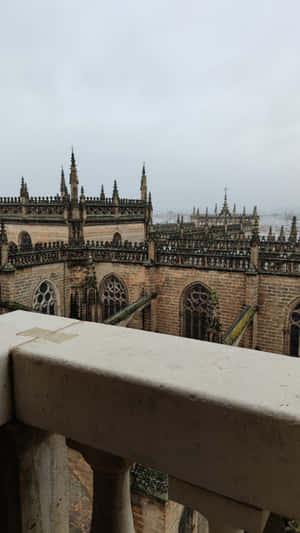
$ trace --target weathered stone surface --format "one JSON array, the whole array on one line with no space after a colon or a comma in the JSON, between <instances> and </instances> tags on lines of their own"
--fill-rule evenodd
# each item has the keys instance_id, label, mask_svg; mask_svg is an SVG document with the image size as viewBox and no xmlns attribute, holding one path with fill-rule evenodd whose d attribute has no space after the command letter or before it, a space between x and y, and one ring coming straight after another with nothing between
<instances>
[{"instance_id":1,"label":"weathered stone surface","mask_svg":"<svg viewBox=\"0 0 300 533\"><path fill-rule=\"evenodd\" d=\"M103 449L121 457L127 457L193 484L253 506L296 517L299 511L300 488L296 469L300 463L300 402L299 393L300 369L297 359L180 338L81 322L67 328L70 339L58 345L41 338L16 349L13 358L17 418L26 423L65 434L72 439L97 449Z\"/></svg>"}]
</instances>

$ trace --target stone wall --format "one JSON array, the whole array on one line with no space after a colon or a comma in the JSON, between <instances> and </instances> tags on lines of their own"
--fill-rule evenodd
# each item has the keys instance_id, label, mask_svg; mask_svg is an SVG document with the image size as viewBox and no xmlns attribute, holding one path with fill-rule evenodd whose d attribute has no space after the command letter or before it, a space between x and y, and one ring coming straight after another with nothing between
<instances>
[{"instance_id":1,"label":"stone wall","mask_svg":"<svg viewBox=\"0 0 300 533\"><path fill-rule=\"evenodd\" d=\"M59 264L43 265L16 270L14 274L10 276L10 301L16 301L21 304L32 307L33 301L33 297L35 290L42 281L46 279L52 282L56 288L58 303L58 315L64 315L64 264L58 263ZM7 274L1 276L1 288L2 286L2 279L5 281Z\"/></svg>"},{"instance_id":2,"label":"stone wall","mask_svg":"<svg viewBox=\"0 0 300 533\"><path fill-rule=\"evenodd\" d=\"M134 492L133 491L131 496L134 520L135 530L136 533L165 533L166 507L166 502L158 500L158 499Z\"/></svg>"},{"instance_id":3,"label":"stone wall","mask_svg":"<svg viewBox=\"0 0 300 533\"><path fill-rule=\"evenodd\" d=\"M26 222L24 223L15 224L7 223L6 226L9 243L12 240L15 244L19 245L20 241L19 237L23 231L28 232L30 236L33 244L40 242L68 241L68 226L63 223L58 225L46 224L31 224Z\"/></svg>"},{"instance_id":4,"label":"stone wall","mask_svg":"<svg viewBox=\"0 0 300 533\"><path fill-rule=\"evenodd\" d=\"M30 223L25 221L24 223L7 223L6 228L9 242L13 241L17 246L20 242L20 234L24 231L28 233L31 237L32 243L61 241L68 242L68 225L63 222L60 224L50 224ZM131 242L140 242L145 240L145 231L144 222L139 223L126 224L98 225L91 226L89 225L84 226L84 237L86 240L103 241L112 241L114 234L119 233L123 241L127 240Z\"/></svg>"},{"instance_id":5,"label":"stone wall","mask_svg":"<svg viewBox=\"0 0 300 533\"><path fill-rule=\"evenodd\" d=\"M185 288L192 283L198 282L202 283L210 289L215 289L218 298L223 332L227 329L238 316L245 301L245 274L237 272L223 272L211 270L203 270L168 267L161 267L157 268L156 284L159 289L159 293L157 305L157 331L161 333L166 333L174 335L181 335L181 324L180 307L182 294Z\"/></svg>"},{"instance_id":6,"label":"stone wall","mask_svg":"<svg viewBox=\"0 0 300 533\"><path fill-rule=\"evenodd\" d=\"M126 223L122 224L103 225L85 225L84 230L84 236L86 240L103 241L112 241L113 237L115 233L119 233L123 241L127 240L133 242L139 242L145 240L145 234L144 223L143 222L139 223L134 223L130 224Z\"/></svg>"},{"instance_id":7,"label":"stone wall","mask_svg":"<svg viewBox=\"0 0 300 533\"><path fill-rule=\"evenodd\" d=\"M101 284L106 276L113 273L122 280L128 290L128 303L133 303L145 293L156 292L157 296L151 303L151 307L137 313L130 323L130 327L149 330L172 335L181 335L181 300L184 289L192 283L199 282L211 289L215 289L218 298L220 315L223 332L230 326L239 315L244 304L260 306L258 312L255 316L253 325L249 326L240 344L245 348L253 347L261 350L280 353L288 353L288 319L290 311L300 297L300 282L298 276L290 276L269 274L251 275L247 273L159 266L160 267L112 262L108 263L100 262L95 264L97 282L101 293ZM59 297L59 314L69 316L70 310L70 286L82 283L87 271L85 266L78 264L74 266L59 263L55 264L20 268L13 272L0 273L1 301L16 301L31 308L34 291L43 278L52 281L57 289Z\"/></svg>"},{"instance_id":8,"label":"stone wall","mask_svg":"<svg viewBox=\"0 0 300 533\"><path fill-rule=\"evenodd\" d=\"M149 293L148 269L141 265L131 265L116 263L96 263L96 276L101 288L101 283L105 277L111 274L114 274L124 282L128 292L128 304L132 303L139 299L142 295L144 290ZM130 326L138 329L142 329L142 313L138 313L131 322Z\"/></svg>"},{"instance_id":9,"label":"stone wall","mask_svg":"<svg viewBox=\"0 0 300 533\"><path fill-rule=\"evenodd\" d=\"M258 320L257 347L262 350L279 353L288 353L288 319L289 313L296 301L300 299L300 279L297 277L292 277L261 274L259 278L258 303L259 307Z\"/></svg>"}]
</instances>

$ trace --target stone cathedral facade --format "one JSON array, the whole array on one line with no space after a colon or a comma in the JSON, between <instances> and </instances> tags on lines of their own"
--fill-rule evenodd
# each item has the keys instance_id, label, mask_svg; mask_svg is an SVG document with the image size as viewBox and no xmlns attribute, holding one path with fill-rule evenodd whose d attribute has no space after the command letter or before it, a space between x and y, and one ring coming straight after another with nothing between
<instances>
[{"instance_id":1,"label":"stone cathedral facade","mask_svg":"<svg viewBox=\"0 0 300 533\"><path fill-rule=\"evenodd\" d=\"M295 217L288 236L282 231L276 239L270 230L267 239L259 236L259 219L256 206L251 214L229 208L226 194L220 212L216 206L213 214L201 213L195 207L188 223L179 218L176 224L153 225L151 195L148 191L146 173L143 167L140 185L140 196L136 199L121 198L115 180L111 197L107 197L99 184L99 196L87 198L79 182L75 158L72 152L68 188L62 169L61 174L60 193L50 197L32 197L27 184L22 177L19 197L0 198L1 242L0 298L2 313L14 306L21 306L42 312L101 322L114 320L112 323L169 334L227 343L290 355L299 355L300 299L300 250Z\"/></svg>"},{"instance_id":2,"label":"stone cathedral facade","mask_svg":"<svg viewBox=\"0 0 300 533\"><path fill-rule=\"evenodd\" d=\"M145 165L142 170L139 199L121 198L116 180L109 198L99 185L99 196L87 197L79 183L75 157L72 152L68 187L62 169L59 193L51 197L33 197L29 192L28 185L22 177L19 195L15 197L0 197L0 312L4 313L17 308L81 319L235 345L294 356L300 355L300 249L295 216L288 236L282 231L276 239L271 229L267 238L260 238L257 208L247 214L245 208L238 212L235 206L230 210L226 193L220 211L216 205L213 214L194 208L188 223L179 216L176 224L153 225L151 195L148 191ZM143 517L150 514L157 533L198 532L199 518L195 513L167 501L167 481L163 475L143 471L138 465L133 473L133 501L137 533L152 533L145 530Z\"/></svg>"}]
</instances>

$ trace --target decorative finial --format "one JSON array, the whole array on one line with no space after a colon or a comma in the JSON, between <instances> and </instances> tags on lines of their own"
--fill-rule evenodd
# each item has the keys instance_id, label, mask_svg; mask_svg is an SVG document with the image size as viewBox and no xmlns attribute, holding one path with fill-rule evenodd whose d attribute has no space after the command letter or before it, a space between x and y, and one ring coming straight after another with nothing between
<instances>
[{"instance_id":1,"label":"decorative finial","mask_svg":"<svg viewBox=\"0 0 300 533\"><path fill-rule=\"evenodd\" d=\"M78 180L76 162L73 147L72 148L71 159L70 176L69 183L70 181L71 189L71 198L72 200L77 202L78 200L78 186L79 182Z\"/></svg>"},{"instance_id":2,"label":"decorative finial","mask_svg":"<svg viewBox=\"0 0 300 533\"><path fill-rule=\"evenodd\" d=\"M101 188L100 200L102 201L106 200L105 199L104 187L102 183Z\"/></svg>"},{"instance_id":3,"label":"decorative finial","mask_svg":"<svg viewBox=\"0 0 300 533\"><path fill-rule=\"evenodd\" d=\"M297 237L297 225L296 216L293 216L290 233L289 240L289 242L294 243L292 244L296 243Z\"/></svg>"},{"instance_id":4,"label":"decorative finial","mask_svg":"<svg viewBox=\"0 0 300 533\"><path fill-rule=\"evenodd\" d=\"M145 202L147 201L147 180L145 166L145 162L143 163L142 172L141 183L140 187L141 195L141 200Z\"/></svg>"},{"instance_id":5,"label":"decorative finial","mask_svg":"<svg viewBox=\"0 0 300 533\"><path fill-rule=\"evenodd\" d=\"M113 193L112 199L113 197L113 202L116 204L118 204L119 200L119 195L118 190L117 181L115 178L114 182Z\"/></svg>"},{"instance_id":6,"label":"decorative finial","mask_svg":"<svg viewBox=\"0 0 300 533\"><path fill-rule=\"evenodd\" d=\"M61 184L60 186L61 196L64 197L66 196L68 191L67 190L66 184L65 182L65 178L63 166L61 168Z\"/></svg>"},{"instance_id":7,"label":"decorative finial","mask_svg":"<svg viewBox=\"0 0 300 533\"><path fill-rule=\"evenodd\" d=\"M268 235L268 239L270 242L273 238L272 224L271 226L270 224Z\"/></svg>"},{"instance_id":8,"label":"decorative finial","mask_svg":"<svg viewBox=\"0 0 300 533\"><path fill-rule=\"evenodd\" d=\"M280 242L284 242L285 240L285 236L284 227L282 224L280 231L279 240Z\"/></svg>"}]
</instances>

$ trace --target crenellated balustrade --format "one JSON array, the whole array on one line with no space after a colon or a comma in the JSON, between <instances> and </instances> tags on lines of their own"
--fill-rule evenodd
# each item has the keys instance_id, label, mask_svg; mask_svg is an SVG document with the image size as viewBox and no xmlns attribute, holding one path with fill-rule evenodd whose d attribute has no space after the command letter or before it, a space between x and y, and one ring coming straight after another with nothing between
<instances>
[{"instance_id":1,"label":"crenellated balustrade","mask_svg":"<svg viewBox=\"0 0 300 533\"><path fill-rule=\"evenodd\" d=\"M86 241L84 245L76 247L68 245L61 241L50 243L37 243L33 247L23 250L16 246L10 249L9 254L9 263L16 268L22 268L33 265L48 264L67 261L86 260L91 256L95 262L105 262L144 263L148 260L148 247L147 243L133 243L126 241L120 245L117 245L113 242Z\"/></svg>"},{"instance_id":2,"label":"crenellated balustrade","mask_svg":"<svg viewBox=\"0 0 300 533\"><path fill-rule=\"evenodd\" d=\"M207 517L212 533L226 533L245 530L251 533L262 533L270 511L295 519L300 519L300 487L299 482L300 460L300 360L296 358L242 349L201 341L91 323L21 311L0 316L1 351L0 356L0 440L2 464L0 483L1 531L7 533L35 531L39 533L68 533L68 493L65 440L82 453L94 471L94 488L92 533L135 533L130 504L129 467L136 462L169 474L169 498L195 509Z\"/></svg>"},{"instance_id":3,"label":"crenellated balustrade","mask_svg":"<svg viewBox=\"0 0 300 533\"><path fill-rule=\"evenodd\" d=\"M125 241L120 243L97 241L86 241L83 245L75 246L59 241L51 243L37 243L31 248L21 249L15 245L9 249L9 262L16 268L23 268L27 266L68 261L85 261L91 256L95 262L113 262L165 266L205 269L238 271L242 272L255 271L264 274L274 274L296 276L300 274L300 243L293 244L289 242L284 243L261 240L258 245L253 245L250 238L236 240L232 239L206 239L202 240L169 238L171 239L159 239L136 243ZM252 252L257 246L257 260L253 265Z\"/></svg>"}]
</instances>

